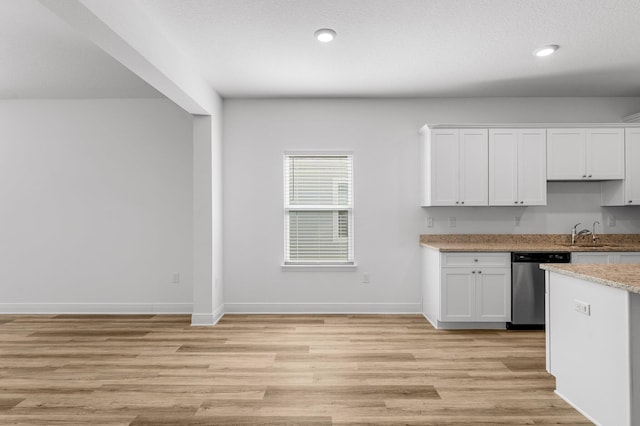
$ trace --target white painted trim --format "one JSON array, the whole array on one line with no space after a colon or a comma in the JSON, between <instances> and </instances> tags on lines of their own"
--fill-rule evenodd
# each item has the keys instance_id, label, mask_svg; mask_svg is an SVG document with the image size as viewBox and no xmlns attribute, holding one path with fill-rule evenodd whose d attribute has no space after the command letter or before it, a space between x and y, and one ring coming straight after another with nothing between
<instances>
[{"instance_id":1,"label":"white painted trim","mask_svg":"<svg viewBox=\"0 0 640 426\"><path fill-rule=\"evenodd\" d=\"M506 323L502 322L443 322L436 320L431 320L425 313L421 313L425 318L435 329L444 330L469 329L469 330L480 329L497 329L501 330L506 329Z\"/></svg>"},{"instance_id":2,"label":"white painted trim","mask_svg":"<svg viewBox=\"0 0 640 426\"><path fill-rule=\"evenodd\" d=\"M572 400L567 398L563 395L557 390L553 392L570 405L589 420L597 426L603 426L599 423L583 410L570 401Z\"/></svg>"},{"instance_id":3,"label":"white painted trim","mask_svg":"<svg viewBox=\"0 0 640 426\"><path fill-rule=\"evenodd\" d=\"M213 313L199 314L193 313L191 323L192 326L212 326L216 325L225 314L225 305L221 304Z\"/></svg>"},{"instance_id":4,"label":"white painted trim","mask_svg":"<svg viewBox=\"0 0 640 426\"><path fill-rule=\"evenodd\" d=\"M445 322L437 321L437 326L434 328L441 330L458 330L462 329L467 330L506 330L506 322Z\"/></svg>"},{"instance_id":5,"label":"white painted trim","mask_svg":"<svg viewBox=\"0 0 640 426\"><path fill-rule=\"evenodd\" d=\"M352 272L357 270L357 264L342 264L344 265L336 264L314 265L309 264L305 265L299 264L297 265L293 264L282 264L280 269L284 272Z\"/></svg>"},{"instance_id":6,"label":"white painted trim","mask_svg":"<svg viewBox=\"0 0 640 426\"><path fill-rule=\"evenodd\" d=\"M150 313L159 314L188 314L192 312L192 303L0 303L0 314L126 314L146 314Z\"/></svg>"},{"instance_id":7,"label":"white painted trim","mask_svg":"<svg viewBox=\"0 0 640 426\"><path fill-rule=\"evenodd\" d=\"M422 313L422 314L427 321L436 329L437 329L437 321L433 321L424 313Z\"/></svg>"},{"instance_id":8,"label":"white painted trim","mask_svg":"<svg viewBox=\"0 0 640 426\"><path fill-rule=\"evenodd\" d=\"M274 314L420 314L421 306L419 303L225 303L225 314L261 314L265 313Z\"/></svg>"},{"instance_id":9,"label":"white painted trim","mask_svg":"<svg viewBox=\"0 0 640 426\"><path fill-rule=\"evenodd\" d=\"M626 123L640 123L640 112L635 114L634 114L623 117L623 121Z\"/></svg>"},{"instance_id":10,"label":"white painted trim","mask_svg":"<svg viewBox=\"0 0 640 426\"><path fill-rule=\"evenodd\" d=\"M353 156L354 154L354 150L285 150L283 154L286 156L344 156L348 155Z\"/></svg>"}]
</instances>

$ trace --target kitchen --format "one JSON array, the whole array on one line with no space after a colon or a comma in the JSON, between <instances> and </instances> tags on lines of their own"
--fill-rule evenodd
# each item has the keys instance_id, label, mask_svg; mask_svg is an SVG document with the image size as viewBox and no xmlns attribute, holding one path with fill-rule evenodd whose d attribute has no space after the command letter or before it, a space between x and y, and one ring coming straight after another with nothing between
<instances>
[{"instance_id":1,"label":"kitchen","mask_svg":"<svg viewBox=\"0 0 640 426\"><path fill-rule=\"evenodd\" d=\"M4 312L41 313L147 313L154 312L194 314L194 323L232 320L235 314L305 313L416 314L422 311L420 234L568 234L578 221L588 228L596 219L601 225L600 234L640 234L638 207L602 207L600 182L548 182L546 206L420 207L420 128L427 123L617 123L640 110L640 95L634 81L622 90L612 82L596 84L598 69L575 70L553 82L553 61L541 62L530 53L545 37L532 29L536 43L520 52L537 72L521 77L522 91L512 90L514 82L504 75L463 86L455 96L436 91L419 96L339 96L338 91L296 96L295 90L275 98L227 96L221 102L220 122L224 142L219 152L222 166L220 186L211 186L225 201L217 205L224 220L215 234L210 228L218 210L193 218L201 183L211 183L212 163L203 175L196 174L205 155L195 156L200 146L191 147L195 133L190 116L165 97L136 99L95 97L79 100L2 100L1 140L17 139L16 155L3 157L4 189L8 206L33 206L33 199L47 200L52 193L67 203L54 203L56 208L5 209L5 223L15 224L6 234L3 257L10 260L2 290ZM283 155L284 151L347 150L354 153L354 231L356 271L283 271ZM85 178L93 175L68 152L77 152L70 142L92 136L103 160L86 161L109 178L92 180L92 188L79 187L63 170ZM49 182L49 187L30 186L31 196L7 182ZM140 191L121 199L123 181ZM28 248L42 246L44 233L51 249L35 253ZM40 152L44 133L51 147L44 159ZM128 246L156 256L143 258L127 251ZM110 263L93 262L92 253L103 253ZM93 202L77 206L77 191ZM191 233L207 234L211 241L200 242ZM194 271L194 258L209 259ZM614 80L622 81L623 71L613 70ZM630 18L619 23L624 28L637 22ZM563 42L558 56L571 51ZM337 42L349 38L338 30ZM52 172L47 163L62 165ZM171 283L176 272L180 283ZM29 232L36 223L39 232ZM144 161L153 153L154 162ZM41 268L30 268L34 260Z\"/></svg>"}]
</instances>

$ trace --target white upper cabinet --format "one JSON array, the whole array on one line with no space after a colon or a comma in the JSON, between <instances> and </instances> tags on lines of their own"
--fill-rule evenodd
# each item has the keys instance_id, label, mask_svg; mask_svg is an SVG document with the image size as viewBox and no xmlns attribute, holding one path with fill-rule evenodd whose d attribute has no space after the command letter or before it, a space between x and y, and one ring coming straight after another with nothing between
<instances>
[{"instance_id":1,"label":"white upper cabinet","mask_svg":"<svg viewBox=\"0 0 640 426\"><path fill-rule=\"evenodd\" d=\"M586 152L585 129L547 129L547 180L573 180L586 178Z\"/></svg>"},{"instance_id":2,"label":"white upper cabinet","mask_svg":"<svg viewBox=\"0 0 640 426\"><path fill-rule=\"evenodd\" d=\"M488 150L487 129L434 129L423 134L422 157L423 189L422 206L475 206L488 204Z\"/></svg>"},{"instance_id":3,"label":"white upper cabinet","mask_svg":"<svg viewBox=\"0 0 640 426\"><path fill-rule=\"evenodd\" d=\"M622 181L610 181L602 183L602 205L609 206L640 205L640 128L627 128L625 131L625 179Z\"/></svg>"},{"instance_id":4,"label":"white upper cabinet","mask_svg":"<svg viewBox=\"0 0 640 426\"><path fill-rule=\"evenodd\" d=\"M625 170L624 128L568 128L566 129L547 129L547 180L608 180L623 179Z\"/></svg>"},{"instance_id":5,"label":"white upper cabinet","mask_svg":"<svg viewBox=\"0 0 640 426\"><path fill-rule=\"evenodd\" d=\"M489 134L489 205L502 206L525 205L546 205L547 196L546 179L546 129L490 129Z\"/></svg>"}]
</instances>

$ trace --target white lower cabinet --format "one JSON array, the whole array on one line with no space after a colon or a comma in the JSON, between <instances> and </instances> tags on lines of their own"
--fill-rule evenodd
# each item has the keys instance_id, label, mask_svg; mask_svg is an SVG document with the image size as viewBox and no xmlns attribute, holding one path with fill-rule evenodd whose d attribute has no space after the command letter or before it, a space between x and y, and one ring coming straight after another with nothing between
<instances>
[{"instance_id":1,"label":"white lower cabinet","mask_svg":"<svg viewBox=\"0 0 640 426\"><path fill-rule=\"evenodd\" d=\"M511 282L510 253L444 253L428 248L423 248L423 310L426 317L437 328L473 328L504 327L511 319Z\"/></svg>"},{"instance_id":2,"label":"white lower cabinet","mask_svg":"<svg viewBox=\"0 0 640 426\"><path fill-rule=\"evenodd\" d=\"M476 274L476 303L475 320L492 322L497 321L503 322L511 321L511 268L483 268Z\"/></svg>"},{"instance_id":3,"label":"white lower cabinet","mask_svg":"<svg viewBox=\"0 0 640 426\"><path fill-rule=\"evenodd\" d=\"M444 268L441 272L441 289L440 308L441 314L438 319L444 321L473 321L475 317L475 305L476 293L475 289L476 283L476 276L467 268Z\"/></svg>"},{"instance_id":4,"label":"white lower cabinet","mask_svg":"<svg viewBox=\"0 0 640 426\"><path fill-rule=\"evenodd\" d=\"M572 252L572 263L577 264L607 264L630 263L640 263L640 252Z\"/></svg>"},{"instance_id":5,"label":"white lower cabinet","mask_svg":"<svg viewBox=\"0 0 640 426\"><path fill-rule=\"evenodd\" d=\"M610 263L609 253L605 253L585 252L572 252L571 257L571 263L576 264L606 264Z\"/></svg>"}]
</instances>

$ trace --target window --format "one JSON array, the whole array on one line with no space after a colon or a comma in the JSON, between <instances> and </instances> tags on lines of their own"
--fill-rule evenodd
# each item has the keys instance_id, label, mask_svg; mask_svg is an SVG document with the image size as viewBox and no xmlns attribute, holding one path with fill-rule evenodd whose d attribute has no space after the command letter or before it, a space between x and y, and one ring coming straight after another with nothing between
<instances>
[{"instance_id":1,"label":"window","mask_svg":"<svg viewBox=\"0 0 640 426\"><path fill-rule=\"evenodd\" d=\"M353 265L353 156L349 154L307 154L301 155L285 154L284 161L285 237L285 265Z\"/></svg>"}]
</instances>

